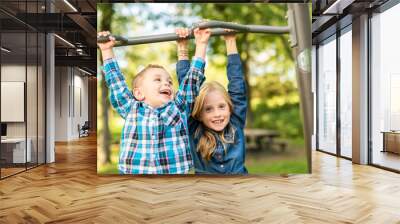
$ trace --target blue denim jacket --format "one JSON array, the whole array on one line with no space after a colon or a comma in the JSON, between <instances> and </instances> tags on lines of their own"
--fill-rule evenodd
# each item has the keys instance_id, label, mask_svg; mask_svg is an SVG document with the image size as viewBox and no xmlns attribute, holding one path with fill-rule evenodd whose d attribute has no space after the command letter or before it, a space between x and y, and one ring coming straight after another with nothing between
<instances>
[{"instance_id":1,"label":"blue denim jacket","mask_svg":"<svg viewBox=\"0 0 400 224\"><path fill-rule=\"evenodd\" d=\"M226 145L226 154L222 142L217 142L217 147L210 160L208 161L203 160L200 153L196 151L198 139L194 136L195 130L202 124L190 116L189 121L189 137L192 155L194 161L195 171L198 175L199 173L216 174L247 174L247 170L244 165L245 161L245 140L244 131L247 107L247 102L246 89L241 61L239 54L233 54L228 56L227 74L229 82L228 87L228 92L233 103L234 108L231 116L229 125L232 125L235 131L234 143ZM176 67L179 84L191 66L189 60L179 60Z\"/></svg>"}]
</instances>

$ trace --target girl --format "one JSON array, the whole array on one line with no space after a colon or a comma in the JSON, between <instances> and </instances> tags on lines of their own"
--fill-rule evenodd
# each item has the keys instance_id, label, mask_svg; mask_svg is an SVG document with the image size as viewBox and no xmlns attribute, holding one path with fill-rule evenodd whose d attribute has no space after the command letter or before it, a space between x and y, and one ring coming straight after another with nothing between
<instances>
[{"instance_id":1,"label":"girl","mask_svg":"<svg viewBox=\"0 0 400 224\"><path fill-rule=\"evenodd\" d=\"M223 86L217 82L210 82L203 85L196 99L193 107L192 116L189 120L189 131L191 147L196 173L219 174L248 174L244 164L245 160L245 138L243 130L245 126L246 113L247 109L247 101L245 85L240 57L237 51L235 34L224 36L227 50L228 59L227 72L229 83L227 92ZM178 57L177 70L179 83L181 81L189 68L190 64L188 59L187 44L187 40L178 40ZM177 29L176 33L182 37L187 36L188 31L184 29Z\"/></svg>"}]
</instances>

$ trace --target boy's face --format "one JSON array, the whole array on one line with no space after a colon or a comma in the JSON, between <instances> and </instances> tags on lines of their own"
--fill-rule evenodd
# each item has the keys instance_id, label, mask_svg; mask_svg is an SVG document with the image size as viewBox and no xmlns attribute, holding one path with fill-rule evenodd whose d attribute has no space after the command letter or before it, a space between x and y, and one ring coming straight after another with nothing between
<instances>
[{"instance_id":1,"label":"boy's face","mask_svg":"<svg viewBox=\"0 0 400 224\"><path fill-rule=\"evenodd\" d=\"M170 76L164 69L158 68L150 68L145 74L139 85L139 87L134 90L135 97L139 100L143 101L147 104L154 108L157 108L171 101L174 97L174 93L172 80Z\"/></svg>"},{"instance_id":2,"label":"boy's face","mask_svg":"<svg viewBox=\"0 0 400 224\"><path fill-rule=\"evenodd\" d=\"M213 130L218 132L223 130L228 124L230 119L231 112L228 104L221 93L217 91L210 91L206 96L204 100L204 104L201 113L201 120L205 126Z\"/></svg>"}]
</instances>

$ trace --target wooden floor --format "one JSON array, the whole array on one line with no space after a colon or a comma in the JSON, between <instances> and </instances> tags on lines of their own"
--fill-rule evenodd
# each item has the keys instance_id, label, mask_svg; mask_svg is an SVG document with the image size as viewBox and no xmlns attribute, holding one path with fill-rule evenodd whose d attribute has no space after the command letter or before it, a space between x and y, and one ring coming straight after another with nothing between
<instances>
[{"instance_id":1,"label":"wooden floor","mask_svg":"<svg viewBox=\"0 0 400 224\"><path fill-rule=\"evenodd\" d=\"M341 159L318 152L313 153L313 174L308 175L249 177L144 177L120 176L96 176L96 139L93 137L68 144L58 144L56 150L57 163L39 167L0 181L0 223L149 223L360 223L400 223L400 175L369 166L352 165L350 161Z\"/></svg>"},{"instance_id":2,"label":"wooden floor","mask_svg":"<svg viewBox=\"0 0 400 224\"><path fill-rule=\"evenodd\" d=\"M1 170L1 178L3 178L17 173L25 171L26 169L25 167L21 168L20 167L16 168L8 168L8 167L6 168L2 167Z\"/></svg>"},{"instance_id":3,"label":"wooden floor","mask_svg":"<svg viewBox=\"0 0 400 224\"><path fill-rule=\"evenodd\" d=\"M393 153L389 152L382 152L378 150L375 150L373 153L373 163L379 165L393 169L398 170L400 170L400 154Z\"/></svg>"}]
</instances>

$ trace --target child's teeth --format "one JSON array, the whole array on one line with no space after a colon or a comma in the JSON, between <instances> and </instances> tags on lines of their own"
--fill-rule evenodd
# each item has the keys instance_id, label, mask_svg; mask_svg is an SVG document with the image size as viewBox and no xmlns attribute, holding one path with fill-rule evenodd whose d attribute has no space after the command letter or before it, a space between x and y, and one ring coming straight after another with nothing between
<instances>
[{"instance_id":1,"label":"child's teeth","mask_svg":"<svg viewBox=\"0 0 400 224\"><path fill-rule=\"evenodd\" d=\"M217 120L213 122L219 124L222 123L222 120Z\"/></svg>"}]
</instances>

